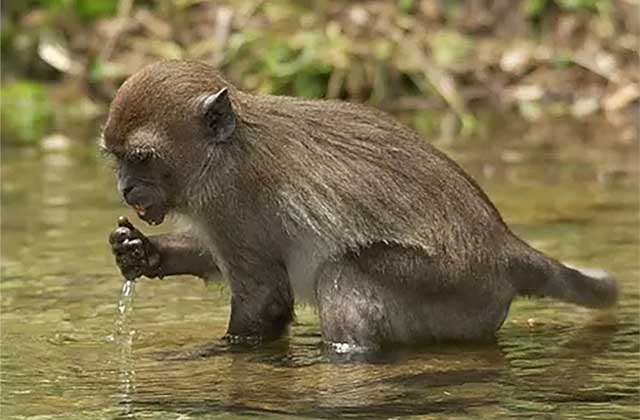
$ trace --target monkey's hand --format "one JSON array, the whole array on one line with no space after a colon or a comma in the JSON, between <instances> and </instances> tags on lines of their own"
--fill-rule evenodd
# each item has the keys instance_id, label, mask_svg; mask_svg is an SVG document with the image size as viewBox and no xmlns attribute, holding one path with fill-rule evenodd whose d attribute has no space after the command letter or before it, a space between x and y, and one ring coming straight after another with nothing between
<instances>
[{"instance_id":1,"label":"monkey's hand","mask_svg":"<svg viewBox=\"0 0 640 420\"><path fill-rule=\"evenodd\" d=\"M148 237L135 228L126 217L122 216L118 219L118 227L112 231L109 237L109 241L118 266L123 276L128 280L133 280L143 275L147 277L154 277L158 276L160 269L160 254L155 245L152 244Z\"/></svg>"}]
</instances>

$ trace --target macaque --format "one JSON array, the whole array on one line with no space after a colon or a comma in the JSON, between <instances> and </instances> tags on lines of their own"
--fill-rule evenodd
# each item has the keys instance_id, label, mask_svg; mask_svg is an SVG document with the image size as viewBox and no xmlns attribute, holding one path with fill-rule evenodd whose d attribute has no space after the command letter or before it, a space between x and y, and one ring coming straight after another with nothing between
<instances>
[{"instance_id":1,"label":"macaque","mask_svg":"<svg viewBox=\"0 0 640 420\"><path fill-rule=\"evenodd\" d=\"M231 286L231 312L226 339L235 342L272 340L285 335L294 316L294 297L317 304L323 342L338 349L375 349L391 345L491 340L506 318L512 300L517 296L550 297L595 309L614 306L618 292L616 280L604 271L574 269L540 253L515 236L480 187L455 163L391 116L364 106L341 102L252 95L238 90L210 65L186 61L167 61L151 64L129 78L116 93L103 134L103 149L115 158L119 192L145 223L159 225L169 213L189 221L187 232L147 237L122 217L109 239L120 270L127 279L188 274L207 279L220 274Z\"/></svg>"}]
</instances>

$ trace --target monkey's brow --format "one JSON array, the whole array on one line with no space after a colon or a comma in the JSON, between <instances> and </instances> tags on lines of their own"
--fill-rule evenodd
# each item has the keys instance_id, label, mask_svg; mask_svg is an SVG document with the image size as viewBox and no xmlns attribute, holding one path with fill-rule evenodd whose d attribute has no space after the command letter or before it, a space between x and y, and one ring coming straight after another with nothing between
<instances>
[{"instance_id":1,"label":"monkey's brow","mask_svg":"<svg viewBox=\"0 0 640 420\"><path fill-rule=\"evenodd\" d=\"M130 159L138 159L142 157L146 158L151 157L157 156L157 152L153 147L149 146L135 146L130 148L124 153L124 157Z\"/></svg>"}]
</instances>

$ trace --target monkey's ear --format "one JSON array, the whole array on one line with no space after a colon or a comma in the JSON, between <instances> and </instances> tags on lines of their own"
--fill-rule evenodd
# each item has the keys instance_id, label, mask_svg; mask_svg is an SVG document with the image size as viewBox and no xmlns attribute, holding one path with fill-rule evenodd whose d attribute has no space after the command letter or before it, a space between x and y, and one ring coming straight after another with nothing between
<instances>
[{"instance_id":1,"label":"monkey's ear","mask_svg":"<svg viewBox=\"0 0 640 420\"><path fill-rule=\"evenodd\" d=\"M201 101L201 115L204 123L210 132L213 143L221 143L229 141L236 127L236 116L229 98L228 89L225 87L217 92L208 95Z\"/></svg>"}]
</instances>

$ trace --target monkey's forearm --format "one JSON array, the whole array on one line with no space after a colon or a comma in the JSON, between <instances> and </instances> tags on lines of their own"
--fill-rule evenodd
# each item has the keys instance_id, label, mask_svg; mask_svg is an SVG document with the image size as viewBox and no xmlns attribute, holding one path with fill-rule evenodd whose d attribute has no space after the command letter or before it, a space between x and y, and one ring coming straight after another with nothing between
<instances>
[{"instance_id":1,"label":"monkey's forearm","mask_svg":"<svg viewBox=\"0 0 640 420\"><path fill-rule=\"evenodd\" d=\"M206 249L194 238L186 234L165 234L148 237L149 241L156 249L159 254L159 263L150 277L160 277L175 275L193 275L204 279L209 278L219 273L219 271L210 252Z\"/></svg>"}]
</instances>

